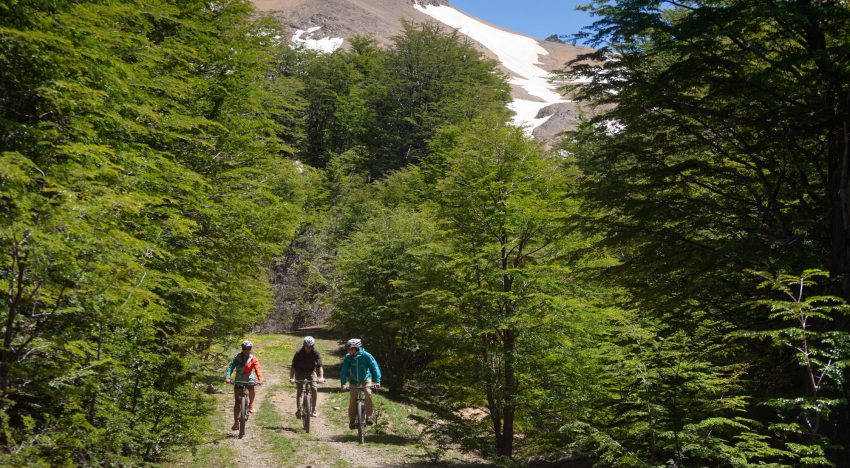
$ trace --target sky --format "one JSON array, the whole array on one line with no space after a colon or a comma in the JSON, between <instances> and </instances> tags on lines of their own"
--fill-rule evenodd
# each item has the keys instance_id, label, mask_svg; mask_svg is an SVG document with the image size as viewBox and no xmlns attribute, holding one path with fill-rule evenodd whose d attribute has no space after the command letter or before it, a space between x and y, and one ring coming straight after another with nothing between
<instances>
[{"instance_id":1,"label":"sky","mask_svg":"<svg viewBox=\"0 0 850 468\"><path fill-rule=\"evenodd\" d=\"M594 20L587 12L575 11L577 6L587 4L590 0L449 0L450 4L469 14L499 26L540 39L544 39L552 34L569 35L579 32L582 27L590 25Z\"/></svg>"}]
</instances>

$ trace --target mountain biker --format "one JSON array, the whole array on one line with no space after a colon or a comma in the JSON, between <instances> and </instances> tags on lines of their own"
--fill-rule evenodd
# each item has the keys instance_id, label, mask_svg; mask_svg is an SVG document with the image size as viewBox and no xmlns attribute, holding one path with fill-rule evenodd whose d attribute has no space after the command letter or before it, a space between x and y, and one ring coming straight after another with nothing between
<instances>
[{"instance_id":1,"label":"mountain biker","mask_svg":"<svg viewBox=\"0 0 850 468\"><path fill-rule=\"evenodd\" d=\"M374 388L380 388L381 372L374 357L363 349L361 339L353 338L346 342L347 354L343 360L341 370L341 391L349 390L350 394L348 413L349 417L349 428L353 430L356 426L357 409L356 405L357 393L356 386L363 386L368 387L374 378ZM366 402L366 425L374 424L371 418L373 411L371 388L366 388L365 392Z\"/></svg>"},{"instance_id":2,"label":"mountain biker","mask_svg":"<svg viewBox=\"0 0 850 468\"><path fill-rule=\"evenodd\" d=\"M294 355L290 369L290 383L294 383L298 380L309 380L313 382L310 388L312 406L311 413L312 417L317 417L317 391L315 383L324 383L323 367L321 355L315 348L315 338L308 336L304 338L302 346ZM296 394L296 418L301 418L300 405L304 384L298 382Z\"/></svg>"},{"instance_id":3,"label":"mountain biker","mask_svg":"<svg viewBox=\"0 0 850 468\"><path fill-rule=\"evenodd\" d=\"M253 345L251 341L244 341L241 345L242 351L233 358L227 368L225 378L226 383L250 382L258 385L262 385L263 378L260 364L256 356L251 353ZM238 421L239 413L239 393L238 388L234 384L234 423L231 430L239 430L239 425ZM250 413L255 413L254 406L255 390L253 385L247 387L249 394L249 403ZM231 373L236 371L235 382L231 380Z\"/></svg>"}]
</instances>

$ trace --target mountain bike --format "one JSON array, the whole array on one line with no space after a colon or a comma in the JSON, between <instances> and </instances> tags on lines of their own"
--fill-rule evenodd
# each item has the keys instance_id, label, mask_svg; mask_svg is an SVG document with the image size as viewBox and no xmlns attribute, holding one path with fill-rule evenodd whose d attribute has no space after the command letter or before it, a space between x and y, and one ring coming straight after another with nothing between
<instances>
[{"instance_id":1,"label":"mountain bike","mask_svg":"<svg viewBox=\"0 0 850 468\"><path fill-rule=\"evenodd\" d=\"M299 410L305 431L305 432L310 433L310 424L313 408L312 395L311 397L312 390L315 385L315 380L304 379L295 381L295 385L303 385L302 392L302 397L300 402L297 402L299 406Z\"/></svg>"},{"instance_id":2,"label":"mountain bike","mask_svg":"<svg viewBox=\"0 0 850 468\"><path fill-rule=\"evenodd\" d=\"M367 418L366 411L366 390L369 388L374 388L377 392L377 388L372 385L353 386L353 388L357 390L356 412L357 416L356 424L358 432L358 439L361 444L365 443L366 429L366 422Z\"/></svg>"},{"instance_id":3,"label":"mountain bike","mask_svg":"<svg viewBox=\"0 0 850 468\"><path fill-rule=\"evenodd\" d=\"M247 422L250 416L250 399L248 389L248 387L260 385L258 382L239 382L233 381L238 393L237 402L238 400L238 413L239 431L238 438L241 439L245 434Z\"/></svg>"}]
</instances>

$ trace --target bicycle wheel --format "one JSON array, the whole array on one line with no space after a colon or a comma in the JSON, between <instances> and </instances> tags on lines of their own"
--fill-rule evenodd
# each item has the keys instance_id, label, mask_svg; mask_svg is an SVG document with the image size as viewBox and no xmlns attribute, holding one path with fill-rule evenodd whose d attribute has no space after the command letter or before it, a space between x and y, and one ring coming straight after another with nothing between
<instances>
[{"instance_id":1,"label":"bicycle wheel","mask_svg":"<svg viewBox=\"0 0 850 468\"><path fill-rule=\"evenodd\" d=\"M304 395L302 399L302 417L303 425L305 432L310 433L311 407L311 399L309 390L305 387Z\"/></svg>"},{"instance_id":2,"label":"bicycle wheel","mask_svg":"<svg viewBox=\"0 0 850 468\"><path fill-rule=\"evenodd\" d=\"M365 443L365 437L366 415L365 406L363 400L358 400L357 405L357 422L359 442L362 444Z\"/></svg>"},{"instance_id":3,"label":"bicycle wheel","mask_svg":"<svg viewBox=\"0 0 850 468\"><path fill-rule=\"evenodd\" d=\"M248 396L243 393L240 399L239 424L239 433L238 438L242 439L246 431L246 427L249 413L249 400ZM245 392L244 388L242 392Z\"/></svg>"}]
</instances>

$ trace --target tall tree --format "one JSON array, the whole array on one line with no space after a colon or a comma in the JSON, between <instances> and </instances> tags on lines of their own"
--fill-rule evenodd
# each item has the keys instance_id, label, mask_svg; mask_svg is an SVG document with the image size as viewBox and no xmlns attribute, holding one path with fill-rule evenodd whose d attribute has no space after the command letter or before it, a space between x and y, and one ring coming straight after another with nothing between
<instances>
[{"instance_id":1,"label":"tall tree","mask_svg":"<svg viewBox=\"0 0 850 468\"><path fill-rule=\"evenodd\" d=\"M850 115L850 65L848 35L850 12L842 2L764 2L760 1L710 2L598 1L592 7L601 18L588 33L602 47L575 68L575 73L594 76L593 82L578 94L607 107L576 138L572 147L586 173L587 212L601 214L593 223L622 257L623 265L610 272L633 291L641 306L687 330L699 327L704 310L712 320L732 322L737 329L751 328L753 316L732 311L751 297L757 286L745 268L769 271L803 271L813 267L829 269L833 283L827 287L845 298L850 297L848 173L848 119ZM850 412L845 408L829 430L836 441L850 438ZM778 392L795 377L777 376L759 391ZM820 326L847 330L850 324L843 316ZM742 351L742 356L757 362L764 355ZM850 389L846 384L840 392L846 398ZM762 361L757 369L771 365Z\"/></svg>"},{"instance_id":2,"label":"tall tree","mask_svg":"<svg viewBox=\"0 0 850 468\"><path fill-rule=\"evenodd\" d=\"M441 303L434 311L443 310L434 319L451 326L445 352L462 357L459 363L467 372L446 372L480 391L486 401L498 456L512 457L514 451L515 423L520 406L519 398L527 390L520 379L522 362L539 350L537 344L542 337L560 327L567 312L561 297L569 269L563 262L570 237L564 224L575 206L568 196L569 179L556 160L546 158L539 144L526 138L521 129L506 125L501 117L485 116L457 131L445 132L448 142L435 142L435 146L446 150L433 156L445 161L446 172L437 182L437 200L452 249L451 267L455 272L442 293L434 293Z\"/></svg>"},{"instance_id":3,"label":"tall tree","mask_svg":"<svg viewBox=\"0 0 850 468\"><path fill-rule=\"evenodd\" d=\"M333 321L334 328L350 336L361 336L366 345L386 369L386 382L393 394L401 393L410 376L433 356L431 336L423 293L438 288L445 275L436 221L431 209L420 209L411 203L374 207L366 219L340 248L336 264L340 282ZM399 177L391 178L386 184L405 190L411 188L396 184L402 181L410 181L419 177L415 169Z\"/></svg>"}]
</instances>

